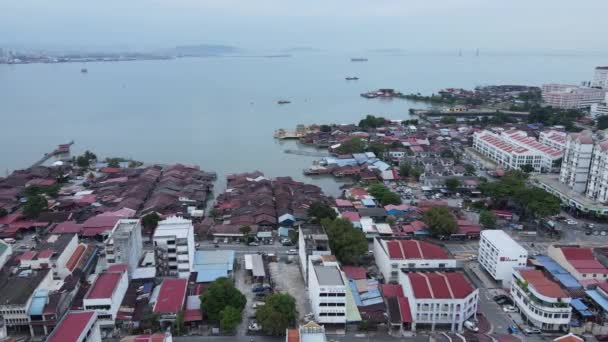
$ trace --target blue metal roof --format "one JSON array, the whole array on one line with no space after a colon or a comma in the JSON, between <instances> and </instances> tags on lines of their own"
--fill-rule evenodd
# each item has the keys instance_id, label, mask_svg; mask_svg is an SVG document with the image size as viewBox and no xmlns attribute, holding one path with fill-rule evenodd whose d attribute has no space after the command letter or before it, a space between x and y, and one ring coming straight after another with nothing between
<instances>
[{"instance_id":1,"label":"blue metal roof","mask_svg":"<svg viewBox=\"0 0 608 342\"><path fill-rule=\"evenodd\" d=\"M49 291L44 289L39 289L34 293L28 313L30 315L42 315L46 304L48 301L48 295Z\"/></svg>"},{"instance_id":2,"label":"blue metal roof","mask_svg":"<svg viewBox=\"0 0 608 342\"><path fill-rule=\"evenodd\" d=\"M582 302L580 298L574 298L570 303L571 306L581 315L585 317L589 317L594 315L593 314L586 305Z\"/></svg>"},{"instance_id":3,"label":"blue metal roof","mask_svg":"<svg viewBox=\"0 0 608 342\"><path fill-rule=\"evenodd\" d=\"M373 207L377 206L373 198L365 198L361 201L364 206L369 207L367 206Z\"/></svg>"},{"instance_id":4,"label":"blue metal roof","mask_svg":"<svg viewBox=\"0 0 608 342\"><path fill-rule=\"evenodd\" d=\"M540 263L545 269L565 287L570 289L575 288L582 288L582 285L567 271L551 258L547 256L538 256L534 258Z\"/></svg>"},{"instance_id":5,"label":"blue metal roof","mask_svg":"<svg viewBox=\"0 0 608 342\"><path fill-rule=\"evenodd\" d=\"M288 237L289 235L289 231L294 229L286 227L279 227L278 230L278 234L279 236Z\"/></svg>"},{"instance_id":6,"label":"blue metal roof","mask_svg":"<svg viewBox=\"0 0 608 342\"><path fill-rule=\"evenodd\" d=\"M226 269L209 269L202 268L194 270L197 272L197 277L196 282L199 283L205 283L212 282L219 278L228 276L228 274Z\"/></svg>"},{"instance_id":7,"label":"blue metal roof","mask_svg":"<svg viewBox=\"0 0 608 342\"><path fill-rule=\"evenodd\" d=\"M587 290L586 293L590 298L600 306L601 306L604 311L608 311L608 300L601 294L596 290Z\"/></svg>"},{"instance_id":8,"label":"blue metal roof","mask_svg":"<svg viewBox=\"0 0 608 342\"><path fill-rule=\"evenodd\" d=\"M194 255L194 268L196 269L200 267L206 268L221 269L225 269L232 272L235 258L235 252L232 250L223 250L207 251L197 250Z\"/></svg>"}]
</instances>

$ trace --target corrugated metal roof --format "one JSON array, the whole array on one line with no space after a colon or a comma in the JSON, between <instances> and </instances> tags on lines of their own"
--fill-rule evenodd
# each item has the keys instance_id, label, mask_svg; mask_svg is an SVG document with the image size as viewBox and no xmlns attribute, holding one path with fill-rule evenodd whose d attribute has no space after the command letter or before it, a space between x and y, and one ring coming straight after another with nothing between
<instances>
[{"instance_id":1,"label":"corrugated metal roof","mask_svg":"<svg viewBox=\"0 0 608 342\"><path fill-rule=\"evenodd\" d=\"M42 315L46 304L48 301L48 297L49 291L45 289L39 289L34 293L28 313L30 315Z\"/></svg>"}]
</instances>

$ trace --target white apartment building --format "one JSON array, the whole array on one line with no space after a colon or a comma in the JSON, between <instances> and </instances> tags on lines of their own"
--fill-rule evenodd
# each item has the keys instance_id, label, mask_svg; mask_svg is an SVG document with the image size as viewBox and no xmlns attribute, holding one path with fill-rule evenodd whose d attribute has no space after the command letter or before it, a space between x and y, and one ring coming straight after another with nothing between
<instances>
[{"instance_id":1,"label":"white apartment building","mask_svg":"<svg viewBox=\"0 0 608 342\"><path fill-rule=\"evenodd\" d=\"M474 133L473 138L473 146L475 150L488 157L498 164L509 169L518 169L525 165L530 165L534 168L535 172L550 171L555 167L556 163L562 156L562 152L556 149L537 142L534 138L527 136L525 132L515 130L502 132L501 135L487 130Z\"/></svg>"},{"instance_id":2,"label":"white apartment building","mask_svg":"<svg viewBox=\"0 0 608 342\"><path fill-rule=\"evenodd\" d=\"M109 266L116 264L127 264L130 278L137 268L143 252L143 246L140 221L136 219L121 219L115 225L105 242L106 263Z\"/></svg>"},{"instance_id":3,"label":"white apartment building","mask_svg":"<svg viewBox=\"0 0 608 342\"><path fill-rule=\"evenodd\" d=\"M566 141L567 133L563 131L551 130L540 132L539 137L539 141L540 143L558 150L564 150L566 147Z\"/></svg>"},{"instance_id":4,"label":"white apartment building","mask_svg":"<svg viewBox=\"0 0 608 342\"><path fill-rule=\"evenodd\" d=\"M55 328L46 341L49 342L100 342L102 341L99 323L97 313L94 311L72 311L67 313Z\"/></svg>"},{"instance_id":5,"label":"white apartment building","mask_svg":"<svg viewBox=\"0 0 608 342\"><path fill-rule=\"evenodd\" d=\"M479 290L474 288L462 272L400 272L399 283L402 287L403 292L409 303L413 319L412 330L419 329L423 330L448 329L454 332L463 332L463 322L476 314L479 296Z\"/></svg>"},{"instance_id":6,"label":"white apartment building","mask_svg":"<svg viewBox=\"0 0 608 342\"><path fill-rule=\"evenodd\" d=\"M546 277L542 271L529 268L520 268L513 271L513 280L511 283L511 295L522 316L527 324L545 331L557 331L562 330L567 331L570 324L572 307L570 306L571 298L558 284Z\"/></svg>"},{"instance_id":7,"label":"white apartment building","mask_svg":"<svg viewBox=\"0 0 608 342\"><path fill-rule=\"evenodd\" d=\"M450 256L442 247L428 242L415 240L388 240L377 237L374 241L374 253L375 261L386 283L398 281L399 275L402 269L413 270L422 270L453 269L459 267L458 261Z\"/></svg>"},{"instance_id":8,"label":"white apartment building","mask_svg":"<svg viewBox=\"0 0 608 342\"><path fill-rule=\"evenodd\" d=\"M528 255L527 250L520 245L502 230L483 230L480 235L478 258L480 265L492 276L494 280L501 281L503 285L509 283L512 279L512 273L514 268L522 267L526 266Z\"/></svg>"},{"instance_id":9,"label":"white apartment building","mask_svg":"<svg viewBox=\"0 0 608 342\"><path fill-rule=\"evenodd\" d=\"M601 116L608 115L608 92L605 98L602 102L592 104L591 108L590 109L590 113L591 117L595 119Z\"/></svg>"},{"instance_id":10,"label":"white apartment building","mask_svg":"<svg viewBox=\"0 0 608 342\"><path fill-rule=\"evenodd\" d=\"M566 147L562 161L559 181L567 186L572 190L581 193L585 191L589 175L594 143L591 132L587 131L569 134L566 139Z\"/></svg>"},{"instance_id":11,"label":"white apartment building","mask_svg":"<svg viewBox=\"0 0 608 342\"><path fill-rule=\"evenodd\" d=\"M337 262L324 262L321 256L309 258L309 276L308 283L309 295L313 313L316 321L320 324L346 324L346 295L347 287Z\"/></svg>"},{"instance_id":12,"label":"white apartment building","mask_svg":"<svg viewBox=\"0 0 608 342\"><path fill-rule=\"evenodd\" d=\"M554 107L569 109L582 109L591 107L592 104L601 102L606 94L606 90L595 88L577 86L573 85L559 84L546 84L542 86L542 100L547 104Z\"/></svg>"},{"instance_id":13,"label":"white apartment building","mask_svg":"<svg viewBox=\"0 0 608 342\"><path fill-rule=\"evenodd\" d=\"M324 255L331 255L331 251L329 245L329 239L323 227L319 225L307 225L299 227L298 242L298 253L300 264L300 268L305 281L307 284L309 277L309 259L312 257Z\"/></svg>"},{"instance_id":14,"label":"white apartment building","mask_svg":"<svg viewBox=\"0 0 608 342\"><path fill-rule=\"evenodd\" d=\"M154 246L158 257L157 266L160 272L172 276L177 276L180 278L188 278L193 268L194 255L195 249L193 221L173 216L159 222L153 236Z\"/></svg>"},{"instance_id":15,"label":"white apartment building","mask_svg":"<svg viewBox=\"0 0 608 342\"><path fill-rule=\"evenodd\" d=\"M608 203L608 139L596 143L593 150L590 169L589 170L589 175L586 192L587 197L599 202L604 203Z\"/></svg>"},{"instance_id":16,"label":"white apartment building","mask_svg":"<svg viewBox=\"0 0 608 342\"><path fill-rule=\"evenodd\" d=\"M595 68L595 70L593 80L591 83L592 88L593 87L597 87L601 88L608 89L608 66L599 66Z\"/></svg>"},{"instance_id":17,"label":"white apartment building","mask_svg":"<svg viewBox=\"0 0 608 342\"><path fill-rule=\"evenodd\" d=\"M97 313L100 324L102 328L114 328L116 316L128 288L129 282L127 269L127 265L116 264L110 267L105 271L97 276L83 299L83 305L85 310L92 310Z\"/></svg>"}]
</instances>

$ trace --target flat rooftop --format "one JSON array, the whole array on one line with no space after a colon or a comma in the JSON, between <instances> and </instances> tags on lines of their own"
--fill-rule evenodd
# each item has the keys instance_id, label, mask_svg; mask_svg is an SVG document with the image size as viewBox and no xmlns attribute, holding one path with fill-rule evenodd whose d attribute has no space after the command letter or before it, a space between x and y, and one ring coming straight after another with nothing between
<instances>
[{"instance_id":1,"label":"flat rooftop","mask_svg":"<svg viewBox=\"0 0 608 342\"><path fill-rule=\"evenodd\" d=\"M319 284L323 286L339 286L344 284L341 274L339 270L336 266L329 266L315 265L314 268Z\"/></svg>"},{"instance_id":2,"label":"flat rooftop","mask_svg":"<svg viewBox=\"0 0 608 342\"><path fill-rule=\"evenodd\" d=\"M193 225L191 220L184 219L179 217L170 217L164 220L159 221L158 225L154 233L154 237L169 236L174 236L178 238L185 238L189 235L189 231L193 229Z\"/></svg>"},{"instance_id":3,"label":"flat rooftop","mask_svg":"<svg viewBox=\"0 0 608 342\"><path fill-rule=\"evenodd\" d=\"M11 274L10 270L6 269L0 273L0 305L25 305L30 297L33 295L35 289L39 286L43 279L47 276L49 269L31 270L22 271L14 275Z\"/></svg>"},{"instance_id":4,"label":"flat rooftop","mask_svg":"<svg viewBox=\"0 0 608 342\"><path fill-rule=\"evenodd\" d=\"M504 250L507 249L513 251L519 251L520 254L527 254L527 250L520 245L510 236L502 230L498 229L490 229L481 231L481 237L485 238L491 242L496 247Z\"/></svg>"}]
</instances>

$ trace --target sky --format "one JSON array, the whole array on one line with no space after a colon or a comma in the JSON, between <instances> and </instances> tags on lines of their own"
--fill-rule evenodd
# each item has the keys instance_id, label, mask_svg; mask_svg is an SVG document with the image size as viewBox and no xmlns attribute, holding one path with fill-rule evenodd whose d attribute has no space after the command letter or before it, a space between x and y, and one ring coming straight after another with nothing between
<instances>
[{"instance_id":1,"label":"sky","mask_svg":"<svg viewBox=\"0 0 608 342\"><path fill-rule=\"evenodd\" d=\"M475 49L505 51L539 50L562 51L608 51L608 28L606 16L608 12L608 0L339 0L51 0L0 0L0 46L36 48L81 48L86 49L113 48L134 50L164 48L189 44L227 44L251 50L277 51L294 47L312 47L324 50L356 50L397 48L409 51L432 50Z\"/></svg>"}]
</instances>

